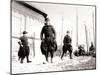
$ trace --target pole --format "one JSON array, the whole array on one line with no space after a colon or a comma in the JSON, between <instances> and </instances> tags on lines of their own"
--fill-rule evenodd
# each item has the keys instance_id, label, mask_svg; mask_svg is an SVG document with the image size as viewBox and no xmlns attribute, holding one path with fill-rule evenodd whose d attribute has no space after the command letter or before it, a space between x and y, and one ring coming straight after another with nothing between
<instances>
[{"instance_id":1,"label":"pole","mask_svg":"<svg viewBox=\"0 0 100 75\"><path fill-rule=\"evenodd\" d=\"M62 45L63 39L63 15L62 17L62 28L61 32L62 30L61 42L61 47L63 44Z\"/></svg>"},{"instance_id":2,"label":"pole","mask_svg":"<svg viewBox=\"0 0 100 75\"><path fill-rule=\"evenodd\" d=\"M20 37L21 35L21 23L20 25ZM22 22L22 19L21 20Z\"/></svg>"},{"instance_id":3,"label":"pole","mask_svg":"<svg viewBox=\"0 0 100 75\"><path fill-rule=\"evenodd\" d=\"M92 16L93 28L93 42L95 46L95 31L94 20L94 11L92 9Z\"/></svg>"},{"instance_id":4,"label":"pole","mask_svg":"<svg viewBox=\"0 0 100 75\"><path fill-rule=\"evenodd\" d=\"M87 55L89 51L87 50L89 49L88 46L88 39L87 28L85 24L84 25L85 27L86 39L87 51Z\"/></svg>"},{"instance_id":5,"label":"pole","mask_svg":"<svg viewBox=\"0 0 100 75\"><path fill-rule=\"evenodd\" d=\"M76 7L76 41L77 39L76 43L76 47L78 47L78 9Z\"/></svg>"},{"instance_id":6,"label":"pole","mask_svg":"<svg viewBox=\"0 0 100 75\"><path fill-rule=\"evenodd\" d=\"M25 22L24 21L25 26L24 24L24 29L26 32L26 15L24 18Z\"/></svg>"},{"instance_id":7,"label":"pole","mask_svg":"<svg viewBox=\"0 0 100 75\"><path fill-rule=\"evenodd\" d=\"M89 37L91 38L89 38L92 43L91 36L91 32L89 30Z\"/></svg>"},{"instance_id":8,"label":"pole","mask_svg":"<svg viewBox=\"0 0 100 75\"><path fill-rule=\"evenodd\" d=\"M34 31L33 38L33 57L35 57L35 33Z\"/></svg>"},{"instance_id":9,"label":"pole","mask_svg":"<svg viewBox=\"0 0 100 75\"><path fill-rule=\"evenodd\" d=\"M71 39L73 36L73 28L72 26L71 33Z\"/></svg>"}]
</instances>

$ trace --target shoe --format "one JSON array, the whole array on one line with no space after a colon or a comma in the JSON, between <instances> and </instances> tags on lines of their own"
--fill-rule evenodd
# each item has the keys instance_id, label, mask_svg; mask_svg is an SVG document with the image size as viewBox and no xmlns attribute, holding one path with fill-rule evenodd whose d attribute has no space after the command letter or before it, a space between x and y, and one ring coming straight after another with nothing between
<instances>
[{"instance_id":1,"label":"shoe","mask_svg":"<svg viewBox=\"0 0 100 75\"><path fill-rule=\"evenodd\" d=\"M27 63L31 63L31 61L27 61Z\"/></svg>"},{"instance_id":2,"label":"shoe","mask_svg":"<svg viewBox=\"0 0 100 75\"><path fill-rule=\"evenodd\" d=\"M20 61L21 65L23 62L24 61Z\"/></svg>"},{"instance_id":3,"label":"shoe","mask_svg":"<svg viewBox=\"0 0 100 75\"><path fill-rule=\"evenodd\" d=\"M72 57L69 59L74 59Z\"/></svg>"},{"instance_id":4,"label":"shoe","mask_svg":"<svg viewBox=\"0 0 100 75\"><path fill-rule=\"evenodd\" d=\"M43 64L46 64L44 61Z\"/></svg>"}]
</instances>

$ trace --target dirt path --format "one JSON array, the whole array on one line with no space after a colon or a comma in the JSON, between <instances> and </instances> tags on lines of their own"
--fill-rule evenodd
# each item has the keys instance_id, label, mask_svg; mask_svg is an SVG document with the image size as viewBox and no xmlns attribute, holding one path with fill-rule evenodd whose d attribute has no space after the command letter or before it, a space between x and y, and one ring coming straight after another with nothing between
<instances>
[{"instance_id":1,"label":"dirt path","mask_svg":"<svg viewBox=\"0 0 100 75\"><path fill-rule=\"evenodd\" d=\"M96 65L95 67L96 61L95 63L95 58L88 56L83 56L85 57L81 56L79 57L75 57L72 59L68 59L70 58L66 56L67 57L64 57L62 61L60 58L61 57L54 57L53 62L54 63L50 63L50 62L45 64L41 63L39 64L38 62L37 64L33 62L35 62L34 58L32 61L32 63L26 63L26 62L22 64L21 64L18 62L13 62L12 65L12 70L13 68L12 72L13 74L20 73L28 73L41 72L56 71L71 70L78 70L82 69L80 70L85 69L95 69Z\"/></svg>"}]
</instances>

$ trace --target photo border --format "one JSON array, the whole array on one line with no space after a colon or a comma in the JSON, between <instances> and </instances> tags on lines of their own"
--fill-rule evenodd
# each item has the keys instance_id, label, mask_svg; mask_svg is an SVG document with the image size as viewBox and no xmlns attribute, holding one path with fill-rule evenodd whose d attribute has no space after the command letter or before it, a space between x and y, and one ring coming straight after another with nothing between
<instances>
[{"instance_id":1,"label":"photo border","mask_svg":"<svg viewBox=\"0 0 100 75\"><path fill-rule=\"evenodd\" d=\"M65 5L69 5L80 6L90 6L95 8L95 24L94 22L95 26L95 41L94 39L95 43L96 56L95 60L96 58L95 62L96 62L95 66L96 65L94 69L86 69L74 70L70 70L56 71L52 71L42 72L38 72L24 73L20 73L12 74L12 1L14 0L11 0L10 3L10 75L15 75L28 74L34 74L47 73L61 72L66 72L77 71L81 71L92 70L96 70L97 64L97 43L96 45L97 41L97 30L96 32L97 26L97 6L95 5L81 4L65 3L62 3L50 2L34 1L25 1L21 0L17 2L29 2L40 3L53 4ZM18 0L16 0L16 1L17 1Z\"/></svg>"}]
</instances>

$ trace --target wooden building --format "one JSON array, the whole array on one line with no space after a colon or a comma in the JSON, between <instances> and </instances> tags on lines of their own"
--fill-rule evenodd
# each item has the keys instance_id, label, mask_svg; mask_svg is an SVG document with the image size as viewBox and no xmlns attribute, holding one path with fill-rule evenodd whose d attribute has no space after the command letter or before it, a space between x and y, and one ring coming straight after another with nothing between
<instances>
[{"instance_id":1,"label":"wooden building","mask_svg":"<svg viewBox=\"0 0 100 75\"><path fill-rule=\"evenodd\" d=\"M16 1L12 0L12 10L11 14L12 18L11 17L12 21L12 26L11 24L12 34L11 32L12 36L12 58L15 62L16 61L18 56L17 55L19 46L18 43L19 39L18 39L21 35L22 37L22 33L25 29L28 33L29 42L30 50L30 54L33 58L36 54L39 55L37 54L41 52L38 52L40 49L40 42L41 42L40 38L40 34L41 30L44 25L46 16L47 16L47 14L32 6L24 2L20 1ZM37 51L36 50L37 48Z\"/></svg>"}]
</instances>

